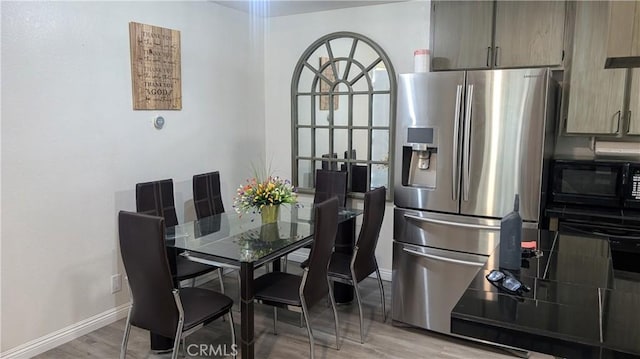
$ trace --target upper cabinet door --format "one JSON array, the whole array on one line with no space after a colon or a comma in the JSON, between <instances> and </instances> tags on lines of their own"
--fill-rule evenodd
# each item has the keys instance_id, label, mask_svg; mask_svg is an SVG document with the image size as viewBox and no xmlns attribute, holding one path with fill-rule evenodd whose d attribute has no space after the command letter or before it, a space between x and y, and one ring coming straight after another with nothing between
<instances>
[{"instance_id":1,"label":"upper cabinet door","mask_svg":"<svg viewBox=\"0 0 640 359\"><path fill-rule=\"evenodd\" d=\"M489 1L433 1L431 18L432 30L431 70L464 69L486 69L491 67L493 11L494 3Z\"/></svg>"},{"instance_id":2,"label":"upper cabinet door","mask_svg":"<svg viewBox=\"0 0 640 359\"><path fill-rule=\"evenodd\" d=\"M574 40L570 73L570 82L568 88L568 111L566 127L566 132L576 134L615 134L620 131L623 119L626 73L626 69L603 69L606 58L609 10L609 1L576 1L576 6Z\"/></svg>"},{"instance_id":3,"label":"upper cabinet door","mask_svg":"<svg viewBox=\"0 0 640 359\"><path fill-rule=\"evenodd\" d=\"M632 72L632 81L630 94L629 111L629 127L628 134L633 135L640 135L640 69L634 69Z\"/></svg>"},{"instance_id":4,"label":"upper cabinet door","mask_svg":"<svg viewBox=\"0 0 640 359\"><path fill-rule=\"evenodd\" d=\"M610 10L608 40L608 57L615 58L636 57L640 56L640 1L612 1L610 5Z\"/></svg>"},{"instance_id":5,"label":"upper cabinet door","mask_svg":"<svg viewBox=\"0 0 640 359\"><path fill-rule=\"evenodd\" d=\"M548 66L562 65L563 55L565 13L565 1L497 1L496 6L494 67L499 68Z\"/></svg>"}]
</instances>

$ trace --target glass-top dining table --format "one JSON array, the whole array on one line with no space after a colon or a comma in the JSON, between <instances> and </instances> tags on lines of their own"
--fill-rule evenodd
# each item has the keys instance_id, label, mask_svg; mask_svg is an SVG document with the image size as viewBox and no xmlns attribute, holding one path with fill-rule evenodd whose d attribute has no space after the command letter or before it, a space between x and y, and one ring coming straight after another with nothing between
<instances>
[{"instance_id":1,"label":"glass-top dining table","mask_svg":"<svg viewBox=\"0 0 640 359\"><path fill-rule=\"evenodd\" d=\"M279 270L279 258L306 246L313 242L313 224L314 214L312 203L300 203L294 206L281 206L278 222L262 225L260 213L239 214L232 212L224 213L171 227L166 228L166 242L168 247L174 247L185 257L193 261L225 268L240 269L240 297L241 327L239 345L241 358L254 358L254 288L253 284L254 269L273 261L273 270ZM350 251L353 246L353 233L355 229L355 218L363 213L360 209L342 208L338 214L339 226L346 228L350 238L337 239L335 251ZM152 334L152 349L162 349L154 347ZM163 342L157 339L157 343Z\"/></svg>"}]
</instances>

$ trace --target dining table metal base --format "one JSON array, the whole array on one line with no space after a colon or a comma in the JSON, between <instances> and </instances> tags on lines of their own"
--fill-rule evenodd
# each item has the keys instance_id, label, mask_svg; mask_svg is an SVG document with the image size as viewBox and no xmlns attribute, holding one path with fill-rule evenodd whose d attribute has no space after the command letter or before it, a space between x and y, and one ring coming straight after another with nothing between
<instances>
[{"instance_id":1,"label":"dining table metal base","mask_svg":"<svg viewBox=\"0 0 640 359\"><path fill-rule=\"evenodd\" d=\"M250 262L242 262L240 266L240 298L241 322L240 348L241 358L246 359L252 359L255 357L254 348L255 341L254 332L254 296L255 292L253 279L254 273L254 265Z\"/></svg>"}]
</instances>

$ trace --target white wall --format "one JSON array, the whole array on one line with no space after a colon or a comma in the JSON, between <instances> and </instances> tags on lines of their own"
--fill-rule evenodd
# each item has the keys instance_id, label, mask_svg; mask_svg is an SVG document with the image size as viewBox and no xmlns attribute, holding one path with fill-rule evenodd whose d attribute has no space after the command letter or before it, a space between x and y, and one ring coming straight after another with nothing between
<instances>
[{"instance_id":1,"label":"white wall","mask_svg":"<svg viewBox=\"0 0 640 359\"><path fill-rule=\"evenodd\" d=\"M135 210L134 187L137 182L173 177L176 185L176 200L181 218L191 196L191 178L193 174L214 170L221 171L225 207L230 210L235 187L249 174L249 160L262 159L265 147L264 126L263 39L260 22L252 23L247 14L206 2L2 2L2 109L1 138L2 202L1 323L3 328L0 351L5 351L126 303L129 299L125 289L117 295L110 294L110 275L123 272L118 253L116 213L119 209ZM179 111L132 111L128 25L130 21L181 30L183 110ZM157 113L165 116L166 124L163 130L155 130L150 121Z\"/></svg>"},{"instance_id":2,"label":"white wall","mask_svg":"<svg viewBox=\"0 0 640 359\"><path fill-rule=\"evenodd\" d=\"M267 22L265 47L266 127L266 148L267 158L273 158L273 167L281 173L285 173L291 176L291 129L290 88L294 68L302 53L317 39L327 34L339 31L349 31L359 33L369 38L382 47L391 60L397 74L413 71L413 50L421 48L428 48L428 39L430 8L428 1L414 1L408 2L361 7L297 15L271 18ZM389 273L391 269L393 205L388 203L377 252L378 261L382 270Z\"/></svg>"}]
</instances>

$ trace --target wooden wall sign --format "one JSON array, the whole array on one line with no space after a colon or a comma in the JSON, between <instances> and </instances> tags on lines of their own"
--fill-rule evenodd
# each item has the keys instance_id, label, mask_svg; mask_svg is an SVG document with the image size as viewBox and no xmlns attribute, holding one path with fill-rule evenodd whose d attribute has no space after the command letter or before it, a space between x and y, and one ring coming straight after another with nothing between
<instances>
[{"instance_id":1,"label":"wooden wall sign","mask_svg":"<svg viewBox=\"0 0 640 359\"><path fill-rule=\"evenodd\" d=\"M133 110L178 110L182 109L181 80L180 31L132 22L129 23L133 104Z\"/></svg>"}]
</instances>

